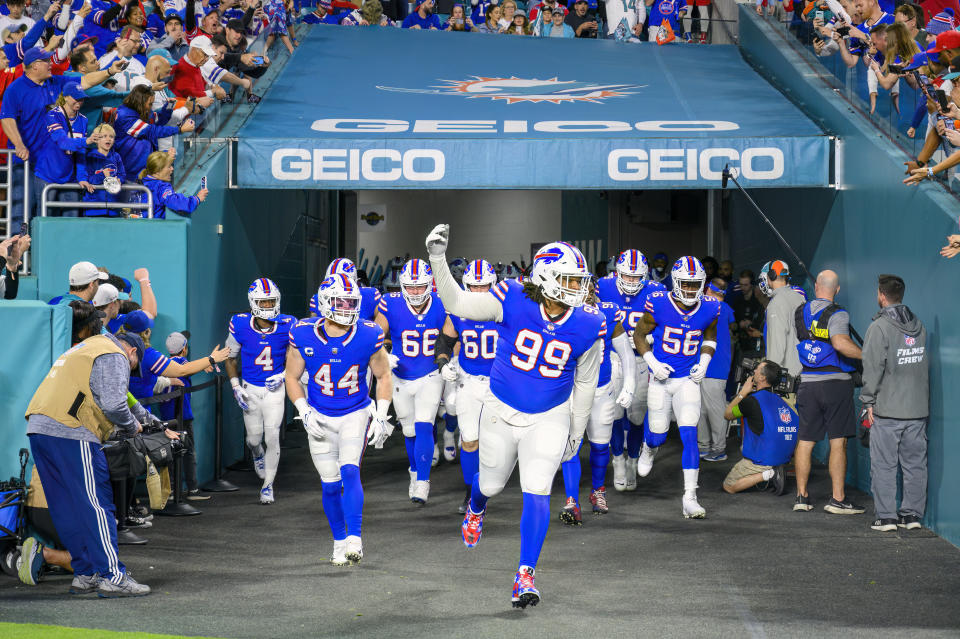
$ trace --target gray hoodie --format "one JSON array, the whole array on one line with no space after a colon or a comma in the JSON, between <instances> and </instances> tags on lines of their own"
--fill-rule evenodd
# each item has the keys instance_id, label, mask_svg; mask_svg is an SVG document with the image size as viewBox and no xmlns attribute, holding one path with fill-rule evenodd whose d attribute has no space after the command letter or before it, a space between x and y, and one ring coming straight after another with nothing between
<instances>
[{"instance_id":1,"label":"gray hoodie","mask_svg":"<svg viewBox=\"0 0 960 639\"><path fill-rule=\"evenodd\" d=\"M881 309L874 317L867 331L863 347L863 385L859 399L865 406L874 405L874 416L898 419L917 419L929 417L929 364L926 329L906 305L896 304Z\"/></svg>"}]
</instances>

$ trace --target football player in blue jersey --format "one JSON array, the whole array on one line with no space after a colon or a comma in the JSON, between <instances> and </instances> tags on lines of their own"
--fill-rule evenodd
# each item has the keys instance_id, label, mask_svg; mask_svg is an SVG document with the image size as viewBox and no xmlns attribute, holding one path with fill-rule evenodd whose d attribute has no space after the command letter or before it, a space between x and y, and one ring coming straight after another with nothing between
<instances>
[{"instance_id":1,"label":"football player in blue jersey","mask_svg":"<svg viewBox=\"0 0 960 639\"><path fill-rule=\"evenodd\" d=\"M446 319L446 312L438 296L432 292L433 276L430 266L422 260L412 259L404 265L400 275L401 292L385 295L381 300L376 322L383 330L391 347L390 361L393 372L393 405L403 430L409 463L410 482L408 496L414 503L425 504L429 495L431 466L435 447L434 424L443 390L443 380L434 362L436 343Z\"/></svg>"},{"instance_id":2,"label":"football player in blue jersey","mask_svg":"<svg viewBox=\"0 0 960 639\"><path fill-rule=\"evenodd\" d=\"M683 449L681 458L684 480L682 513L685 518L703 519L707 513L698 502L696 493L700 462L697 437L697 429L700 413L700 383L704 378L716 348L717 326L721 308L718 300L702 297L706 274L699 259L684 256L676 261L671 272L673 292L655 292L649 295L645 303L645 311L634 333L634 344L646 362L652 377L649 383L648 398L649 415L642 453L638 461L637 472L641 477L647 476L651 470L657 450L665 441L672 416L677 422ZM646 339L652 335L652 346Z\"/></svg>"},{"instance_id":3,"label":"football player in blue jersey","mask_svg":"<svg viewBox=\"0 0 960 639\"><path fill-rule=\"evenodd\" d=\"M442 224L433 229L426 241L431 263L437 271L436 284L441 299L453 315L476 321L495 321L498 335L488 392L484 396L479 426L480 464L472 489L471 501L461 527L464 543L470 548L479 543L487 499L501 492L518 462L523 499L519 565L513 582L512 601L515 608L536 605L541 599L533 578L550 519L550 489L559 465L576 454L587 423L596 388L607 326L598 309L584 306L590 275L585 259L577 248L561 241L549 244L537 251L528 283L507 280L494 286L489 293L466 292L457 286L447 267L445 257L449 227Z\"/></svg>"},{"instance_id":4,"label":"football player in blue jersey","mask_svg":"<svg viewBox=\"0 0 960 639\"><path fill-rule=\"evenodd\" d=\"M636 465L643 442L644 422L647 411L648 372L646 362L637 353L635 359L637 372L635 389L631 405L624 411L615 406L615 423L611 439L611 449L614 474L614 488L618 491L632 491L636 489ZM601 279L597 285L597 295L601 301L616 303L624 315L623 325L631 337L644 313L644 303L649 293L666 290L663 285L649 278L649 265L643 253L634 249L628 249L618 256L615 267L615 277ZM614 367L615 384L620 371L619 367ZM625 452L624 432L627 431Z\"/></svg>"},{"instance_id":5,"label":"football player in blue jersey","mask_svg":"<svg viewBox=\"0 0 960 639\"><path fill-rule=\"evenodd\" d=\"M377 309L381 297L380 292L374 287L360 286L361 301L360 308L360 319L374 321L377 313ZM357 271L354 262L346 258L337 258L331 262L324 275L324 280L336 274L341 274L351 278L354 282L358 282ZM309 308L311 316L319 316L318 301L317 293L311 297Z\"/></svg>"},{"instance_id":6,"label":"football player in blue jersey","mask_svg":"<svg viewBox=\"0 0 960 639\"><path fill-rule=\"evenodd\" d=\"M280 433L284 411L284 374L289 330L297 322L294 317L280 314L281 293L275 283L267 278L258 278L248 289L249 313L240 313L231 317L226 345L230 350L231 358L225 364L235 398L243 413L247 446L252 450L255 472L263 481L260 496L260 504L272 504L275 498L273 484L280 459ZM239 354L241 364L239 371L235 359Z\"/></svg>"},{"instance_id":7,"label":"football player in blue jersey","mask_svg":"<svg viewBox=\"0 0 960 639\"><path fill-rule=\"evenodd\" d=\"M604 341L603 357L599 371L598 384L586 430L590 445L591 489L590 499L594 513L600 515L608 513L605 489L605 477L610 458L610 441L614 424L616 407L625 408L631 405L635 386L636 366L631 342L622 324L624 315L616 304L597 300L593 284L586 303L598 309L605 319L607 331ZM578 455L562 463L562 472L567 499L566 504L560 512L560 520L569 525L581 525L582 521L579 499L579 486L581 475L581 463ZM611 356L615 350L618 355L616 367L623 367L615 382L612 373L613 366Z\"/></svg>"},{"instance_id":8,"label":"football player in blue jersey","mask_svg":"<svg viewBox=\"0 0 960 639\"><path fill-rule=\"evenodd\" d=\"M480 413L489 384L490 370L496 353L497 329L495 322L470 320L449 314L437 346L436 363L443 378L457 385L456 407L461 443L460 463L467 494L458 511L462 514L466 513L474 480L479 468L479 431ZM477 293L487 293L497 281L496 273L492 265L485 260L480 259L469 263L462 277L462 284L467 291ZM458 340L460 344L459 356L454 358L452 354Z\"/></svg>"},{"instance_id":9,"label":"football player in blue jersey","mask_svg":"<svg viewBox=\"0 0 960 639\"><path fill-rule=\"evenodd\" d=\"M388 354L383 347L384 333L375 323L360 319L361 294L359 284L341 273L325 278L318 290L320 318L299 321L289 332L286 375L287 394L298 410L307 433L310 453L321 479L323 508L335 540L331 562L336 565L359 562L363 556L361 535L363 496L359 467L365 446L369 443L380 449L393 430L387 419L392 387ZM371 402L365 373L369 366L377 380L376 403ZM309 379L306 398L299 380L305 371Z\"/></svg>"}]
</instances>

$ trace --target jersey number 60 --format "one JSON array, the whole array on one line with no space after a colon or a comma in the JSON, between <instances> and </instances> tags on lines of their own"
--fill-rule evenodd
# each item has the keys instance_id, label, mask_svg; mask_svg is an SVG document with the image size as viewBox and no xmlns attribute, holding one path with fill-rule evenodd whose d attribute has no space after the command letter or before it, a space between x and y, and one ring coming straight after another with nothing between
<instances>
[{"instance_id":1,"label":"jersey number 60","mask_svg":"<svg viewBox=\"0 0 960 639\"><path fill-rule=\"evenodd\" d=\"M523 328L517 335L514 346L518 353L526 357L524 359L515 354L511 356L511 364L520 370L529 371L533 370L542 350L543 354L543 359L546 363L539 366L538 371L543 377L552 378L559 378L572 352L571 344L554 339L544 344L543 335Z\"/></svg>"}]
</instances>

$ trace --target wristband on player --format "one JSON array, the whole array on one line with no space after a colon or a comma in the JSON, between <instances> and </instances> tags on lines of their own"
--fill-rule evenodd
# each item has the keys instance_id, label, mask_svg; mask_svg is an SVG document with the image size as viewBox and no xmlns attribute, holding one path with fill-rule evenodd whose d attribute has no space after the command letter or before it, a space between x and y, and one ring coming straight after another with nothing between
<instances>
[{"instance_id":1,"label":"wristband on player","mask_svg":"<svg viewBox=\"0 0 960 639\"><path fill-rule=\"evenodd\" d=\"M238 378L236 377L232 377L231 376L230 381L232 388L236 388L240 386L240 382Z\"/></svg>"},{"instance_id":2,"label":"wristband on player","mask_svg":"<svg viewBox=\"0 0 960 639\"><path fill-rule=\"evenodd\" d=\"M934 169L934 167L927 167L927 177L932 180L935 174Z\"/></svg>"},{"instance_id":3,"label":"wristband on player","mask_svg":"<svg viewBox=\"0 0 960 639\"><path fill-rule=\"evenodd\" d=\"M306 398L301 397L294 402L295 406L298 411L300 415L303 415L309 408Z\"/></svg>"},{"instance_id":4,"label":"wristband on player","mask_svg":"<svg viewBox=\"0 0 960 639\"><path fill-rule=\"evenodd\" d=\"M716 341L711 340L707 340L702 343L702 348L705 347L712 347L716 352L717 345Z\"/></svg>"}]
</instances>

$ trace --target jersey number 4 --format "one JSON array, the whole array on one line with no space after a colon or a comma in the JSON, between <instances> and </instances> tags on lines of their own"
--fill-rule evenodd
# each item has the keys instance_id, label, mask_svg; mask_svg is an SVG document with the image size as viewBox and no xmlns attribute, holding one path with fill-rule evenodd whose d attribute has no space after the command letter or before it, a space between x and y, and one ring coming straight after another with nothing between
<instances>
[{"instance_id":1,"label":"jersey number 4","mask_svg":"<svg viewBox=\"0 0 960 639\"><path fill-rule=\"evenodd\" d=\"M559 378L572 352L570 344L554 339L544 344L543 336L527 329L523 329L518 333L514 346L517 352L525 357L521 357L516 354L511 355L511 364L520 370L529 371L534 369L542 351L545 364L541 364L538 369L539 373L545 378Z\"/></svg>"},{"instance_id":2,"label":"jersey number 4","mask_svg":"<svg viewBox=\"0 0 960 639\"><path fill-rule=\"evenodd\" d=\"M261 366L264 371L273 371L272 346L265 346L260 353L255 359L254 361L257 365Z\"/></svg>"},{"instance_id":3,"label":"jersey number 4","mask_svg":"<svg viewBox=\"0 0 960 639\"><path fill-rule=\"evenodd\" d=\"M685 356L693 356L697 354L701 339L702 330L693 330L685 333L681 328L665 327L662 339L662 348L665 353L672 354L682 354Z\"/></svg>"},{"instance_id":4,"label":"jersey number 4","mask_svg":"<svg viewBox=\"0 0 960 639\"><path fill-rule=\"evenodd\" d=\"M338 389L346 389L348 396L359 392L359 386L358 365L351 366L335 385L331 378L331 366L328 364L323 364L314 377L314 381L319 387L323 395L332 397L335 393L334 385Z\"/></svg>"}]
</instances>

